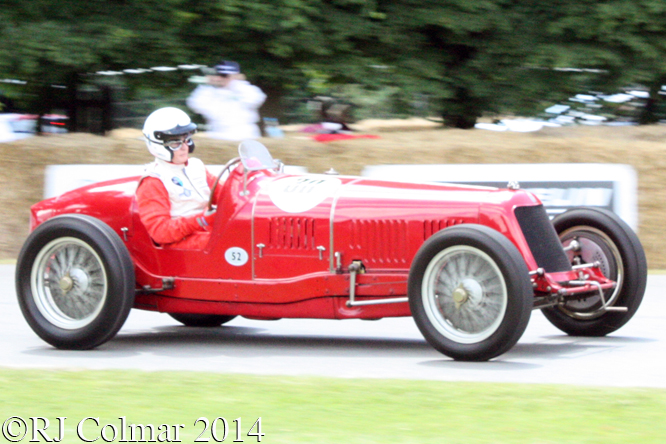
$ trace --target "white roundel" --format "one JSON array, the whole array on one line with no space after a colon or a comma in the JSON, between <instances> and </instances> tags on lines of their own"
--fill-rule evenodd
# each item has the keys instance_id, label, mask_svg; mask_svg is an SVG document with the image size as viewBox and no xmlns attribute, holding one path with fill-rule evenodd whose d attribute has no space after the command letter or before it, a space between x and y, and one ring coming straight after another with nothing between
<instances>
[{"instance_id":1,"label":"white roundel","mask_svg":"<svg viewBox=\"0 0 666 444\"><path fill-rule=\"evenodd\" d=\"M244 249L237 247L232 247L227 249L225 253L225 260L230 264L234 266L241 266L245 265L248 261L249 257L248 253Z\"/></svg>"},{"instance_id":2,"label":"white roundel","mask_svg":"<svg viewBox=\"0 0 666 444\"><path fill-rule=\"evenodd\" d=\"M323 176L313 176L298 176L279 179L270 184L268 191L269 198L277 207L283 211L290 213L301 213L309 210L315 207L322 202L328 197L333 195L342 182L338 178Z\"/></svg>"}]
</instances>

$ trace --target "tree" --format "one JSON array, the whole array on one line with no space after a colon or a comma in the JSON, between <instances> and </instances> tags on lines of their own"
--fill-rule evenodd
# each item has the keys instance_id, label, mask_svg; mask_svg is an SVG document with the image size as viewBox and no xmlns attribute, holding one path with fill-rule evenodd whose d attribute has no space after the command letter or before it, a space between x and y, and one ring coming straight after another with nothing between
<instances>
[{"instance_id":1,"label":"tree","mask_svg":"<svg viewBox=\"0 0 666 444\"><path fill-rule=\"evenodd\" d=\"M264 109L275 116L284 108L283 97L300 93L312 72L325 73L330 83L353 83L372 88L393 88L406 104L412 95L429 94L447 124L463 128L472 127L478 117L487 112L528 112L584 88L606 89L635 82L648 84L656 95L666 77L666 4L661 0L550 0L472 0L276 0L269 2L253 0L59 0L0 0L0 76L30 80L35 87L35 106L49 107L45 96L54 97L50 84L68 85L69 96L96 71L190 63L213 64L223 57L239 61L248 75L268 93L269 101ZM154 76L127 77L127 84L137 91L165 87L164 79ZM588 68L594 72L562 73L561 68Z\"/></svg>"},{"instance_id":2,"label":"tree","mask_svg":"<svg viewBox=\"0 0 666 444\"><path fill-rule=\"evenodd\" d=\"M222 58L230 58L241 62L243 70L252 74L252 79L267 92L268 100L262 109L269 114L279 115L279 110L285 106L280 99L303 88L308 80L308 73L319 70L327 73L336 82L364 82L368 61L360 42L375 31L368 7L369 2L364 0L275 0L270 3L240 0L229 0L221 2L190 2L188 15L190 23L180 32L189 53L197 60L206 60L210 65Z\"/></svg>"},{"instance_id":3,"label":"tree","mask_svg":"<svg viewBox=\"0 0 666 444\"><path fill-rule=\"evenodd\" d=\"M448 125L463 128L470 128L484 112L532 112L571 94L589 89L608 91L636 82L651 86L653 101L665 78L666 48L666 3L658 0L556 0L549 2L534 0L451 0L431 2L412 0L377 1L377 13L383 17L377 35L377 44L366 45L372 57L378 57L395 71L394 81L407 91L432 93L439 102L442 116Z\"/></svg>"},{"instance_id":4,"label":"tree","mask_svg":"<svg viewBox=\"0 0 666 444\"><path fill-rule=\"evenodd\" d=\"M4 0L0 9L0 73L7 77L27 80L27 95L33 99L28 105L32 110L42 114L54 107L69 108L71 121L75 121L74 97L81 84L89 80L89 74L104 69L118 70L135 66L153 66L182 58L181 46L177 34L179 17L170 2L148 0L144 1L121 0L111 1L92 0L84 2L73 0L51 1L29 1ZM55 90L51 85L65 86Z\"/></svg>"},{"instance_id":5,"label":"tree","mask_svg":"<svg viewBox=\"0 0 666 444\"><path fill-rule=\"evenodd\" d=\"M605 72L603 76L598 77L602 87L610 88L635 84L646 85L649 89L651 98L641 119L642 123L650 123L655 121L654 111L661 87L666 81L666 3L659 0L617 0L601 2L590 0L560 0L549 24L544 30L540 44L543 49L541 54L548 54L552 65L595 68Z\"/></svg>"},{"instance_id":6,"label":"tree","mask_svg":"<svg viewBox=\"0 0 666 444\"><path fill-rule=\"evenodd\" d=\"M182 0L91 0L87 2L43 0L22 1L4 0L0 13L0 66L0 74L29 79L36 99L33 105L44 108L52 105L44 98L54 96L47 86L56 83L67 85L69 91L75 91L80 83L91 78L85 74L105 70L120 70L130 67L147 68L153 66L192 63L214 64L223 57L240 61L245 71L268 92L271 107L278 108L281 96L305 84L309 66L346 66L348 79L363 56L348 40L363 34L366 20L365 1L279 0L270 3L234 0L206 1ZM150 76L127 77L129 85L138 90L156 86Z\"/></svg>"}]
</instances>

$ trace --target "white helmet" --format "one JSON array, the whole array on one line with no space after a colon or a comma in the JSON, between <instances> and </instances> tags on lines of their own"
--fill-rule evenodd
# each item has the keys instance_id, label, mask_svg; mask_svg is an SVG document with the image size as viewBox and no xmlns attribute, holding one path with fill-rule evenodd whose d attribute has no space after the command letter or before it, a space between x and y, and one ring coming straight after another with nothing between
<instances>
[{"instance_id":1,"label":"white helmet","mask_svg":"<svg viewBox=\"0 0 666 444\"><path fill-rule=\"evenodd\" d=\"M196 124L192 123L190 117L183 111L177 108L171 107L165 107L155 111L148 116L144 124L143 131L147 146L151 154L160 159L171 162L174 152L165 145L165 141L167 141L175 136L181 136L195 133L197 128ZM194 151L194 142L188 141L189 153Z\"/></svg>"}]
</instances>

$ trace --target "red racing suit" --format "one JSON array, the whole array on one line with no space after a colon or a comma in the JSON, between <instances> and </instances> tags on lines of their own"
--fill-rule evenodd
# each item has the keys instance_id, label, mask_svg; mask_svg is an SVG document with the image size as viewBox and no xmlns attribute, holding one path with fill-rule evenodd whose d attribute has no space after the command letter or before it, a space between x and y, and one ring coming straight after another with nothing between
<instances>
[{"instance_id":1,"label":"red racing suit","mask_svg":"<svg viewBox=\"0 0 666 444\"><path fill-rule=\"evenodd\" d=\"M136 191L136 197L140 218L153 241L166 248L185 249L202 249L208 244L213 215L204 215L210 194L210 190L216 179L204 166L200 159L190 158L186 165L177 165L158 159L153 163L148 165Z\"/></svg>"}]
</instances>

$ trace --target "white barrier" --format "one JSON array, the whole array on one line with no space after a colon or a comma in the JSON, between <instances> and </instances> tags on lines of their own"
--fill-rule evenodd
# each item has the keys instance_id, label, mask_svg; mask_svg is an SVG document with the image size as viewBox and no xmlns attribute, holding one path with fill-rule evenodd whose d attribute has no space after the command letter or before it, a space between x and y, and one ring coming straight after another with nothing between
<instances>
[{"instance_id":1,"label":"white barrier","mask_svg":"<svg viewBox=\"0 0 666 444\"><path fill-rule=\"evenodd\" d=\"M133 176L140 176L144 169L144 165L90 165L81 164L77 165L48 165L45 170L44 198L50 198L80 187L103 181Z\"/></svg>"},{"instance_id":2,"label":"white barrier","mask_svg":"<svg viewBox=\"0 0 666 444\"><path fill-rule=\"evenodd\" d=\"M426 182L441 182L491 186L505 188L509 181L518 181L521 187L530 191L537 195L543 203L551 217L575 206L588 206L605 208L616 213L636 231L638 227L637 192L637 178L635 170L630 165L608 164L448 164L444 165L391 165L367 166L361 175L378 179Z\"/></svg>"}]
</instances>

